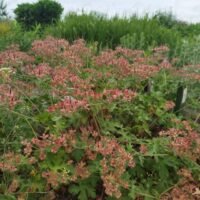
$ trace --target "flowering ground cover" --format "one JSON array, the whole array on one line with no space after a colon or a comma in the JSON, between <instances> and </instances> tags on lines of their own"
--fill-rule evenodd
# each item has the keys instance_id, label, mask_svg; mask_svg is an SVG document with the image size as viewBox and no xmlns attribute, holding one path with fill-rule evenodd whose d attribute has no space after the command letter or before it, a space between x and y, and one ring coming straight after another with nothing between
<instances>
[{"instance_id":1,"label":"flowering ground cover","mask_svg":"<svg viewBox=\"0 0 200 200\"><path fill-rule=\"evenodd\" d=\"M199 114L200 104L200 70L199 65L185 66L181 68L174 67L175 60L170 61L167 59L168 47L162 46L154 49L149 53L139 50L134 50L118 47L114 50L104 50L97 52L93 47L88 47L82 39L70 43L65 40L48 37L43 40L35 40L32 44L32 48L27 52L21 52L17 46L12 46L0 53L0 195L0 199L16 199L20 200L51 199L65 200L73 199L86 200L90 199L105 200L119 199L126 200L132 199L141 200L158 199L165 200L169 199L178 200L198 200L200 196L200 141L199 128L200 118ZM178 111L174 109L177 105L177 89L181 84L188 88L188 95L185 103Z\"/></svg>"}]
</instances>

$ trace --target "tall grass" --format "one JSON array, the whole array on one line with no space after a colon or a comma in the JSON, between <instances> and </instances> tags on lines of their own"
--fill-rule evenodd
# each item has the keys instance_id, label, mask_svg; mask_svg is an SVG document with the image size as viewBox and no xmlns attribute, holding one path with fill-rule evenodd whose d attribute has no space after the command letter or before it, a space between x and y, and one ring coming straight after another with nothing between
<instances>
[{"instance_id":1,"label":"tall grass","mask_svg":"<svg viewBox=\"0 0 200 200\"><path fill-rule=\"evenodd\" d=\"M157 15L150 17L148 15L141 17L134 15L130 17L123 17L115 16L110 18L106 16L95 12L87 13L82 12L81 14L73 13L68 13L63 20L57 22L57 24L46 27L42 27L38 26L31 31L25 31L14 21L5 21L0 23L0 50L4 49L9 45L15 43L19 44L20 48L23 50L29 49L32 41L39 38L49 35L60 38L66 39L71 42L79 38L83 38L87 43L92 44L97 41L97 48L100 49L105 47L114 48L119 45L130 48L147 50L156 46L167 45L170 49L170 57L180 55L183 59L185 50L185 40L188 47L196 43L196 39L200 30L200 24L191 24L179 21L174 17L165 13L158 13Z\"/></svg>"},{"instance_id":2,"label":"tall grass","mask_svg":"<svg viewBox=\"0 0 200 200\"><path fill-rule=\"evenodd\" d=\"M136 40L138 41L142 34L144 38L144 43L142 48L146 49L150 46L166 44L172 48L174 48L181 38L181 36L179 32L175 30L171 30L159 24L158 20L145 16L140 18L135 15L129 18L116 16L111 18L93 12L88 14L84 13L80 15L74 13L70 13L65 16L64 20L60 21L57 25L53 27L51 26L46 29L46 33L60 38L64 38L70 41L72 41L78 38L84 38L86 41L91 42L97 41L100 46L107 46L113 48L120 44L122 37L130 35L136 35ZM136 49L140 46L136 45Z\"/></svg>"}]
</instances>

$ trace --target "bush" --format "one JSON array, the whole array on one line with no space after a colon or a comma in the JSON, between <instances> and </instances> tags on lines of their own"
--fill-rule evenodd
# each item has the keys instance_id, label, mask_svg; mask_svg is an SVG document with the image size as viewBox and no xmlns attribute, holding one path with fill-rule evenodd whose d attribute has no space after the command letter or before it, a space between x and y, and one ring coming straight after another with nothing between
<instances>
[{"instance_id":1,"label":"bush","mask_svg":"<svg viewBox=\"0 0 200 200\"><path fill-rule=\"evenodd\" d=\"M63 11L62 5L52 0L40 0L36 3L32 3L34 4L27 3L19 4L17 8L14 10L14 14L15 12L17 22L21 24L25 29L30 29L36 25L39 24L43 26L48 25L54 23L58 20L59 20Z\"/></svg>"},{"instance_id":2,"label":"bush","mask_svg":"<svg viewBox=\"0 0 200 200\"><path fill-rule=\"evenodd\" d=\"M197 122L199 111L194 118L189 117L187 121L182 113L189 104L190 114L200 108L199 96L200 88L200 73L195 73L186 69L176 70L166 60L167 48L156 48L152 55L144 55L144 52L120 48L102 51L97 56L88 48L83 40L77 40L71 44L66 40L49 37L44 40L37 40L32 43L31 52L21 52L17 47L0 52L0 185L0 199L18 199L37 200L54 199L93 200L97 199L110 200L132 200L175 199L178 195L184 199L193 200L198 199L200 172L199 160L200 146L200 136L195 127L200 127ZM177 88L180 81L187 85L189 94L184 106L178 115L173 111ZM144 92L144 86L151 81L153 88L148 92ZM198 69L199 65L193 66Z\"/></svg>"}]
</instances>

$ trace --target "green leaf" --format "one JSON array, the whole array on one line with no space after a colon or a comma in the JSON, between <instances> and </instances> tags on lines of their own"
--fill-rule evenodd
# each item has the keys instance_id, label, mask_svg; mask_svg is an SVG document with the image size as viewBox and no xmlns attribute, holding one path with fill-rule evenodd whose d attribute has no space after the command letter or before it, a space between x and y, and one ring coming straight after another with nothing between
<instances>
[{"instance_id":1,"label":"green leaf","mask_svg":"<svg viewBox=\"0 0 200 200\"><path fill-rule=\"evenodd\" d=\"M76 185L74 184L69 187L69 192L77 196L78 194L78 199L81 200L86 200L91 199L89 198L95 199L96 195L96 190L97 178L99 178L94 175L89 178L85 180L80 180Z\"/></svg>"},{"instance_id":2,"label":"green leaf","mask_svg":"<svg viewBox=\"0 0 200 200\"><path fill-rule=\"evenodd\" d=\"M74 184L73 184L68 188L70 189L68 189L71 194L77 195L80 191L80 190L79 186L78 186Z\"/></svg>"},{"instance_id":3,"label":"green leaf","mask_svg":"<svg viewBox=\"0 0 200 200\"><path fill-rule=\"evenodd\" d=\"M72 153L73 158L78 162L81 160L84 155L84 151L80 149L75 149Z\"/></svg>"},{"instance_id":4,"label":"green leaf","mask_svg":"<svg viewBox=\"0 0 200 200\"><path fill-rule=\"evenodd\" d=\"M0 199L3 200L16 200L16 198L14 196L10 195L6 195L0 194Z\"/></svg>"}]
</instances>

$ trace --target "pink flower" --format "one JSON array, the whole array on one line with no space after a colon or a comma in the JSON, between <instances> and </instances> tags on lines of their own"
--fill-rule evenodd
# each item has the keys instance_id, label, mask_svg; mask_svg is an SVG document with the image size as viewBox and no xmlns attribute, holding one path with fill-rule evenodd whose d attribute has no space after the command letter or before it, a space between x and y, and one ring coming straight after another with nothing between
<instances>
[{"instance_id":1,"label":"pink flower","mask_svg":"<svg viewBox=\"0 0 200 200\"><path fill-rule=\"evenodd\" d=\"M58 103L53 105L48 108L48 111L51 112L55 112L57 110L63 113L71 113L76 111L80 108L88 109L88 105L87 101L83 100L77 100L73 98L69 97L67 97L62 101L58 102Z\"/></svg>"},{"instance_id":2,"label":"pink flower","mask_svg":"<svg viewBox=\"0 0 200 200\"><path fill-rule=\"evenodd\" d=\"M50 75L52 71L52 69L48 64L44 63L43 63L39 65L30 72L30 74L34 75L39 78L41 78L45 76Z\"/></svg>"}]
</instances>

